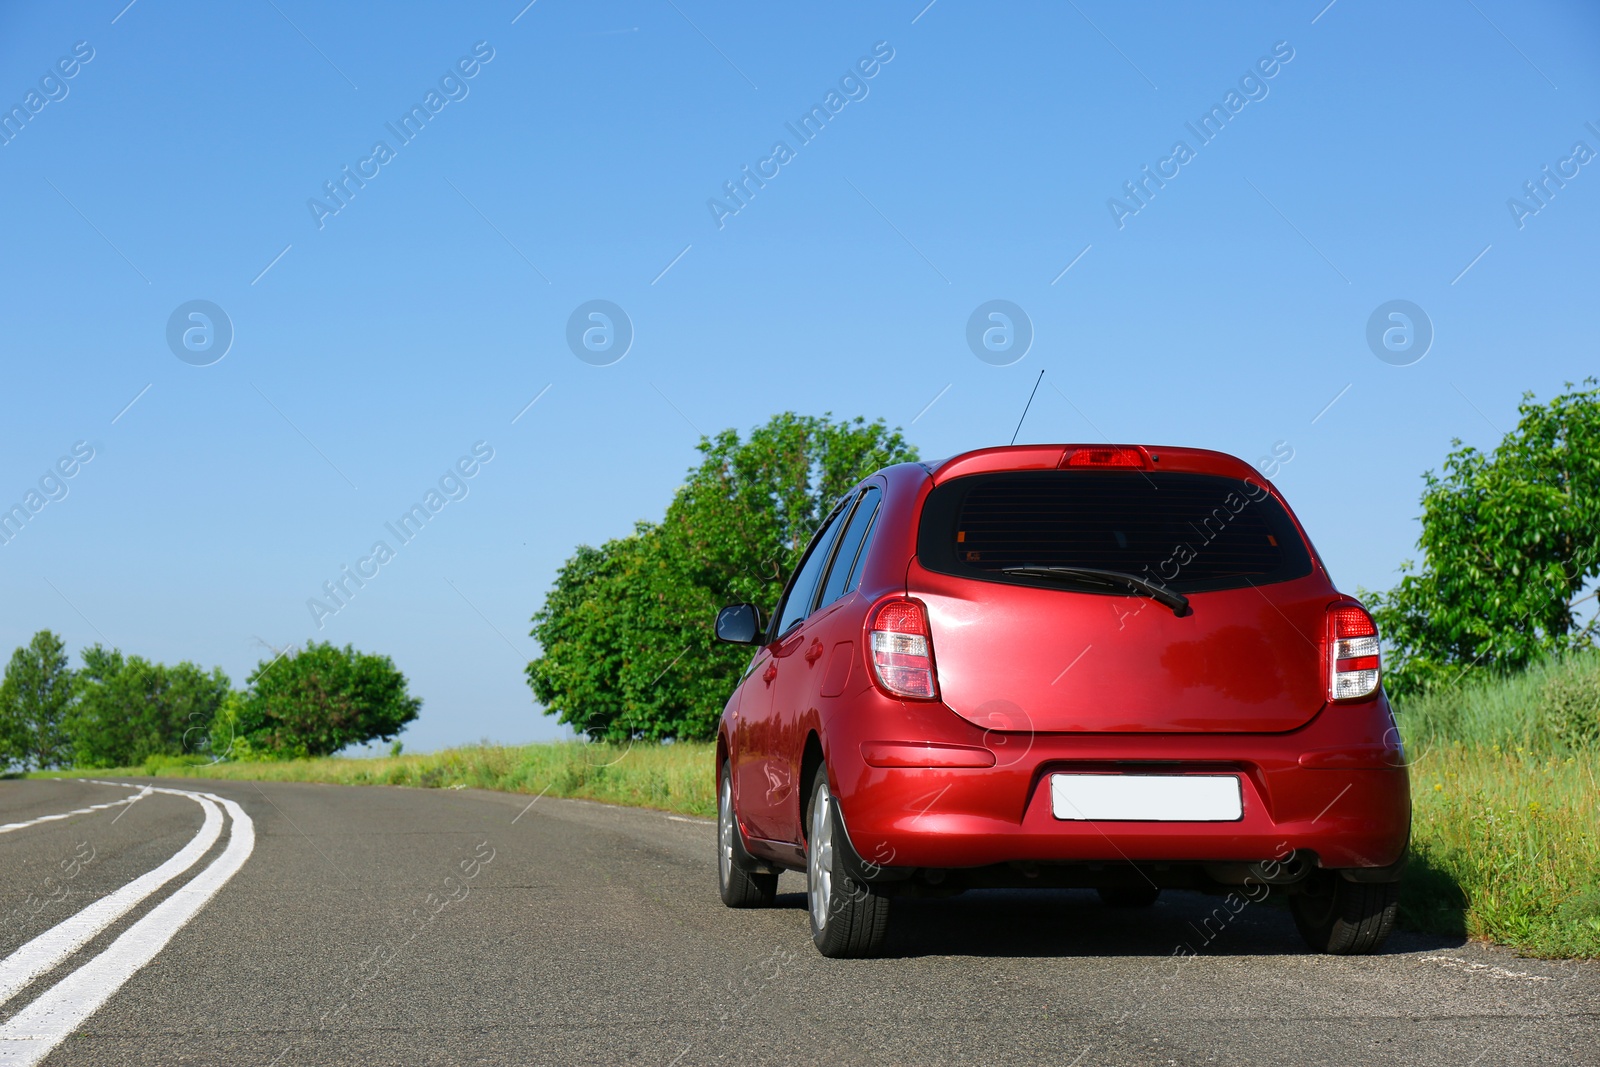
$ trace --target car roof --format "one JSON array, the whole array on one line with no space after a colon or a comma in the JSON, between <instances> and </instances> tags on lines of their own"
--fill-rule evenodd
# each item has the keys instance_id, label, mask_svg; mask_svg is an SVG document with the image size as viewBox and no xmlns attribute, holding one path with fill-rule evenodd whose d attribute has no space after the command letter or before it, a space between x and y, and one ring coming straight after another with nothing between
<instances>
[{"instance_id":1,"label":"car roof","mask_svg":"<svg viewBox=\"0 0 1600 1067\"><path fill-rule=\"evenodd\" d=\"M1162 471L1211 474L1237 478L1250 477L1259 482L1267 481L1254 467L1237 457L1213 450L1172 446L1093 443L999 446L974 450L944 459L921 464L937 485L953 478L975 474L1027 470L1052 470L1062 467L1078 451L1136 453L1142 461L1138 468L1148 472ZM1131 469L1106 466L1098 469Z\"/></svg>"}]
</instances>

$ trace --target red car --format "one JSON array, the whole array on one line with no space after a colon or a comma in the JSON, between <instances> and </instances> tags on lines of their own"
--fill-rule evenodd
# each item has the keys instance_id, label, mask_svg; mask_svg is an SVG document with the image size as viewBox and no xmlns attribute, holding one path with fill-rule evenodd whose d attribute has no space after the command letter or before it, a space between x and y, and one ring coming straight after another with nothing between
<instances>
[{"instance_id":1,"label":"red car","mask_svg":"<svg viewBox=\"0 0 1600 1067\"><path fill-rule=\"evenodd\" d=\"M715 620L718 637L757 648L723 714L717 738L720 896L731 908L770 905L781 869L806 870L813 941L827 957L879 954L895 899L985 887L1095 887L1109 906L1148 906L1163 888L1196 889L1248 900L1285 892L1300 933L1316 951L1375 952L1393 926L1410 822L1408 777L1396 727L1381 687L1377 630L1361 604L1339 592L1280 493L1243 460L1208 450L1147 446L1032 445L983 449L938 462L901 464L876 472L843 497L807 549L767 624L753 604L726 607Z\"/></svg>"}]
</instances>

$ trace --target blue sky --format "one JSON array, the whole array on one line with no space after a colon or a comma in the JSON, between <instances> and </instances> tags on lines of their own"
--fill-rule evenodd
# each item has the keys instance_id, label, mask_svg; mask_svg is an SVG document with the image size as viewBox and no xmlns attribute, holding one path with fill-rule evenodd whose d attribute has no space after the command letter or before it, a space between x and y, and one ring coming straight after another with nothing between
<instances>
[{"instance_id":1,"label":"blue sky","mask_svg":"<svg viewBox=\"0 0 1600 1067\"><path fill-rule=\"evenodd\" d=\"M780 410L887 418L931 457L1009 440L1040 369L1046 373L1018 440L1143 442L1211 447L1254 459L1293 450L1277 477L1343 588L1385 588L1414 549L1421 472L1439 466L1454 437L1489 448L1511 427L1524 390L1545 398L1598 369L1594 329L1600 162L1572 163L1576 141L1600 153L1600 10L1574 3L1275 3L1208 9L1103 3L981 5L950 0L767 7L686 1L386 4L380 12L286 0L111 2L21 6L0 11L0 107L23 107L0 146L0 194L6 207L0 295L6 402L0 425L0 505L18 502L81 441L93 452L0 552L0 648L48 626L77 648L99 640L152 658L223 666L238 684L267 650L318 638L391 654L426 704L407 747L558 736L524 685L528 622L564 557L661 514L704 432L753 426ZM1019 306L1032 324L1032 348L1006 367L977 358L965 339L973 310L997 298ZM1424 359L1398 367L1368 347L1368 318L1392 299L1422 308L1434 335ZM620 306L634 330L624 359L581 361L567 345L568 317L592 299ZM178 359L166 338L173 313L195 299L221 307L234 333L225 357ZM384 530L479 445L493 457L446 481L445 506L404 546ZM306 601L358 564L378 571L337 613L315 621ZM723 187L747 167L771 175L734 213ZM1547 167L1571 175L1538 205L1523 189ZM339 205L323 189L346 168L369 176ZM1123 192L1146 168L1171 175L1140 203ZM789 129L816 104L830 116L808 143ZM407 143L389 129L416 104L430 117ZM1207 143L1189 129L1216 105L1229 117ZM361 565L381 539L395 558Z\"/></svg>"}]
</instances>

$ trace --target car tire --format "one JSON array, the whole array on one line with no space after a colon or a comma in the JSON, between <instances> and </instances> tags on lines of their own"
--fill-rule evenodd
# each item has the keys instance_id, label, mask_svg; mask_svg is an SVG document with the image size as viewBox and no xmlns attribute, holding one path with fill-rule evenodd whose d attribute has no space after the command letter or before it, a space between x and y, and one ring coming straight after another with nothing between
<instances>
[{"instance_id":1,"label":"car tire","mask_svg":"<svg viewBox=\"0 0 1600 1067\"><path fill-rule=\"evenodd\" d=\"M734 810L731 787L731 767L724 763L718 793L718 870L720 898L730 908L770 907L774 902L779 874L761 870L759 864L745 849Z\"/></svg>"},{"instance_id":2,"label":"car tire","mask_svg":"<svg viewBox=\"0 0 1600 1067\"><path fill-rule=\"evenodd\" d=\"M844 866L844 849L849 849L828 783L826 767L818 767L809 796L807 815L807 899L813 943L823 956L833 958L865 958L881 955L887 938L890 899L878 888L851 877Z\"/></svg>"},{"instance_id":3,"label":"car tire","mask_svg":"<svg viewBox=\"0 0 1600 1067\"><path fill-rule=\"evenodd\" d=\"M1109 907L1122 909L1149 907L1155 903L1161 892L1160 888L1149 885L1141 886L1113 886L1099 887L1097 891L1103 904Z\"/></svg>"},{"instance_id":4,"label":"car tire","mask_svg":"<svg viewBox=\"0 0 1600 1067\"><path fill-rule=\"evenodd\" d=\"M1348 881L1334 871L1317 871L1306 881L1302 890L1289 898L1290 909L1299 932L1309 947L1318 952L1343 955L1371 954L1378 951L1394 927L1398 910L1400 882L1364 883Z\"/></svg>"}]
</instances>

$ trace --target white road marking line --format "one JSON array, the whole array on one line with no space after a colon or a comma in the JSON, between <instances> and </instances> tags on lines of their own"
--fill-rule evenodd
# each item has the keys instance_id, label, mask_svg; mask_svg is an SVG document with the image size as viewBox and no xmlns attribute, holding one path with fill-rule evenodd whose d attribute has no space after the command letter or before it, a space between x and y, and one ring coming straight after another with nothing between
<instances>
[{"instance_id":1,"label":"white road marking line","mask_svg":"<svg viewBox=\"0 0 1600 1067\"><path fill-rule=\"evenodd\" d=\"M1553 980L1548 976L1534 975L1526 972L1514 971L1489 965L1484 963L1453 956L1433 955L1420 957L1421 962L1435 962L1456 969L1463 969L1471 973L1477 973L1500 978L1507 978L1535 982Z\"/></svg>"},{"instance_id":2,"label":"white road marking line","mask_svg":"<svg viewBox=\"0 0 1600 1067\"><path fill-rule=\"evenodd\" d=\"M50 971L157 890L196 864L219 838L224 820L216 805L194 794L184 794L199 803L205 811L204 821L198 833L181 849L164 863L93 903L29 941L0 962L0 1004L4 1004L37 977Z\"/></svg>"},{"instance_id":3,"label":"white road marking line","mask_svg":"<svg viewBox=\"0 0 1600 1067\"><path fill-rule=\"evenodd\" d=\"M115 826L115 823L129 811L136 802L152 794L154 788L150 787L144 787L139 794L128 799L125 807L117 815L112 821L111 825Z\"/></svg>"},{"instance_id":4,"label":"white road marking line","mask_svg":"<svg viewBox=\"0 0 1600 1067\"><path fill-rule=\"evenodd\" d=\"M254 823L237 803L211 794L185 794L204 797L225 807L231 820L229 840L222 854L187 884L150 911L97 956L57 983L0 1027L0 1065L30 1067L42 1061L139 970L150 962L180 929L240 870L254 849Z\"/></svg>"},{"instance_id":5,"label":"white road marking line","mask_svg":"<svg viewBox=\"0 0 1600 1067\"><path fill-rule=\"evenodd\" d=\"M716 825L715 821L707 819L686 817L674 815L666 815L665 818L670 821L675 821L699 825Z\"/></svg>"},{"instance_id":6,"label":"white road marking line","mask_svg":"<svg viewBox=\"0 0 1600 1067\"><path fill-rule=\"evenodd\" d=\"M0 825L0 833L7 833L48 822L66 819L77 815L88 814L98 811L129 804L151 791L147 788L141 793L134 794L117 801L93 805L63 813L49 815L22 822Z\"/></svg>"}]
</instances>

